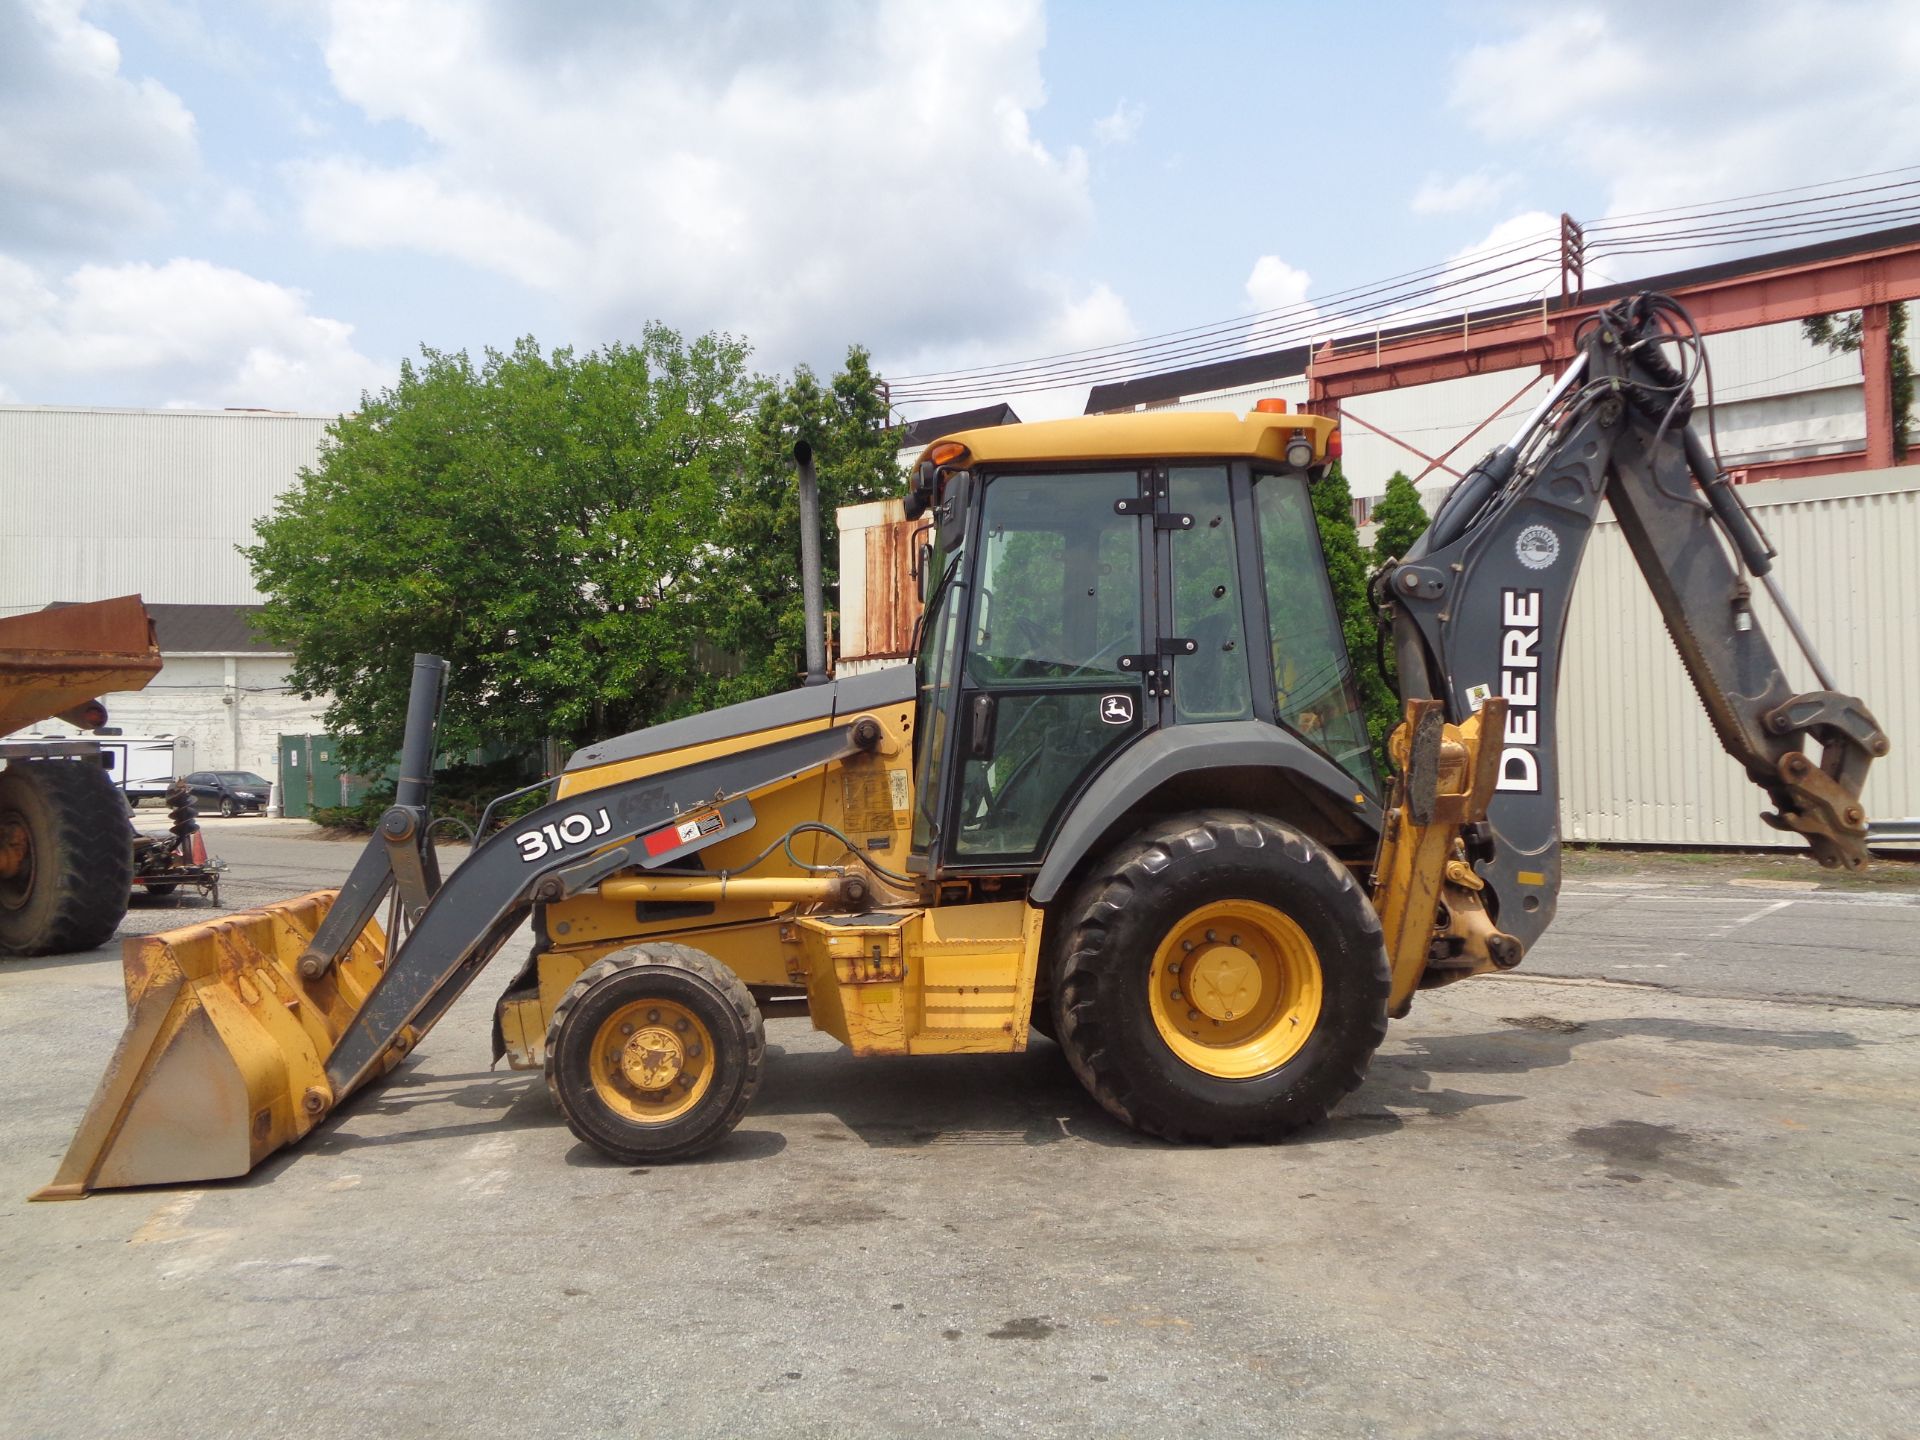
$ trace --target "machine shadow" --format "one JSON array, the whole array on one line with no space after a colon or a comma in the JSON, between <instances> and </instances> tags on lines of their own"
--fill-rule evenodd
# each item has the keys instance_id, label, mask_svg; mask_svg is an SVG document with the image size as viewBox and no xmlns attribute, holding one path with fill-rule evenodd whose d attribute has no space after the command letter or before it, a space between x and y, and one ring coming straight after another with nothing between
<instances>
[{"instance_id":1,"label":"machine shadow","mask_svg":"<svg viewBox=\"0 0 1920 1440\"><path fill-rule=\"evenodd\" d=\"M844 1050L792 1052L770 1045L766 1079L750 1114L761 1117L826 1117L845 1127L819 1129L813 1138L832 1140L855 1139L874 1148L909 1149L938 1144L1049 1144L1069 1140L1132 1148L1159 1146L1163 1143L1135 1133L1107 1115L1082 1088L1057 1046L1035 1034L1022 1054L858 1058Z\"/></svg>"},{"instance_id":2,"label":"machine shadow","mask_svg":"<svg viewBox=\"0 0 1920 1440\"><path fill-rule=\"evenodd\" d=\"M1117 1148L1178 1148L1133 1131L1105 1113L1082 1089L1057 1046L1035 1035L1019 1055L859 1058L842 1049L795 1051L780 1045L775 1027L761 1089L748 1118L767 1123L737 1131L710 1153L678 1164L748 1163L778 1155L801 1133L789 1122L820 1118L838 1122L806 1133L814 1142L853 1140L879 1150L959 1145L1046 1145L1070 1140ZM1568 1065L1583 1045L1628 1038L1743 1047L1819 1050L1856 1048L1859 1037L1837 1030L1745 1028L1657 1017L1574 1022L1536 1015L1505 1019L1501 1028L1459 1035L1412 1035L1376 1056L1364 1083L1323 1124L1290 1139L1295 1146L1340 1143L1390 1133L1423 1116L1444 1121L1486 1106L1524 1102L1527 1095L1498 1089L1499 1078ZM267 1183L301 1154L345 1155L365 1149L562 1125L539 1075L507 1071L437 1072L414 1063L325 1122L303 1143L272 1157L237 1185ZM353 1117L403 1121L418 1112L423 1123L376 1134L358 1133ZM628 1168L580 1144L567 1152L567 1164L584 1167ZM1492 1090L1459 1087L1455 1080L1478 1075L1496 1081ZM471 1114L473 1119L446 1123L446 1105Z\"/></svg>"},{"instance_id":3,"label":"machine shadow","mask_svg":"<svg viewBox=\"0 0 1920 1440\"><path fill-rule=\"evenodd\" d=\"M1854 1034L1836 1030L1751 1028L1651 1017L1575 1022L1542 1015L1502 1017L1502 1028L1459 1035L1407 1035L1397 1047L1377 1054L1361 1087L1337 1108L1326 1125L1298 1137L1297 1143L1321 1143L1400 1129L1414 1113L1445 1120L1485 1106L1522 1102L1527 1095L1453 1088L1452 1077L1505 1077L1569 1065L1581 1047L1601 1042L1634 1038L1725 1046L1795 1050L1855 1049L1861 1042Z\"/></svg>"}]
</instances>

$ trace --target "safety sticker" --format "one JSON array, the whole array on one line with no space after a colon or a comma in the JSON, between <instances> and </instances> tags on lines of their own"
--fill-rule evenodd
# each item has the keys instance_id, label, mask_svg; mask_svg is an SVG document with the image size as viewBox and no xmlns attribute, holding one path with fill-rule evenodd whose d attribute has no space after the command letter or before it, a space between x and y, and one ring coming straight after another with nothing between
<instances>
[{"instance_id":1,"label":"safety sticker","mask_svg":"<svg viewBox=\"0 0 1920 1440\"><path fill-rule=\"evenodd\" d=\"M896 812L905 812L911 810L911 785L908 773L900 769L890 769L887 773L892 808Z\"/></svg>"},{"instance_id":2,"label":"safety sticker","mask_svg":"<svg viewBox=\"0 0 1920 1440\"><path fill-rule=\"evenodd\" d=\"M659 855L684 845L691 845L703 837L719 832L725 823L719 813L710 811L646 835L642 841L648 855Z\"/></svg>"},{"instance_id":3,"label":"safety sticker","mask_svg":"<svg viewBox=\"0 0 1920 1440\"><path fill-rule=\"evenodd\" d=\"M1491 686L1485 683L1478 683L1467 688L1466 698L1471 712L1477 713L1487 699L1491 698L1493 693Z\"/></svg>"}]
</instances>

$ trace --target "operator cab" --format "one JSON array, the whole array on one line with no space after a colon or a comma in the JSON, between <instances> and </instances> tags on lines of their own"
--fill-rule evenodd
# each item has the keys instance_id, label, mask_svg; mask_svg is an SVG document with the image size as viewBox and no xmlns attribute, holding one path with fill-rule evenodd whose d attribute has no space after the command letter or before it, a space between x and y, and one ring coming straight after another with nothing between
<instances>
[{"instance_id":1,"label":"operator cab","mask_svg":"<svg viewBox=\"0 0 1920 1440\"><path fill-rule=\"evenodd\" d=\"M1248 415L1166 412L972 431L931 445L917 469L909 514L932 513L919 563L925 608L917 650L916 791L911 856L916 871L945 875L1029 873L1038 868L1075 801L1147 735L1171 727L1273 726L1339 768L1319 765L1328 799L1350 811L1379 794L1366 727L1313 516L1308 486L1338 454L1338 433L1329 420L1268 411Z\"/></svg>"}]
</instances>

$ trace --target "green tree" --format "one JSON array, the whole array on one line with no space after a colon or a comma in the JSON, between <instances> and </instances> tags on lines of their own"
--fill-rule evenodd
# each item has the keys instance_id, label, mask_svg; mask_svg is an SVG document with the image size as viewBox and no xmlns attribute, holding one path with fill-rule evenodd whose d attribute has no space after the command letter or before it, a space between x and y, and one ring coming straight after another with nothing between
<instances>
[{"instance_id":1,"label":"green tree","mask_svg":"<svg viewBox=\"0 0 1920 1440\"><path fill-rule=\"evenodd\" d=\"M1908 325L1907 306L1901 302L1888 305L1889 375L1894 453L1897 459L1904 459L1908 451L1910 419L1915 390L1913 364L1906 340ZM1862 346L1863 318L1861 311L1812 317L1801 321L1802 333L1810 343L1822 345L1834 353L1858 353Z\"/></svg>"},{"instance_id":2,"label":"green tree","mask_svg":"<svg viewBox=\"0 0 1920 1440\"><path fill-rule=\"evenodd\" d=\"M720 481L710 554L700 582L702 622L709 639L738 662L736 672L704 675L694 689L699 709L746 699L792 687L804 669L804 608L799 559L799 512L793 448L803 438L813 446L820 489L823 570L830 609L838 575L836 508L902 493L903 486L886 426L887 406L865 349L850 347L842 370L825 386L808 366L798 367L787 382L766 386L758 399L746 437L744 463Z\"/></svg>"},{"instance_id":3,"label":"green tree","mask_svg":"<svg viewBox=\"0 0 1920 1440\"><path fill-rule=\"evenodd\" d=\"M746 370L747 346L722 334L691 342L658 325L647 327L639 344L545 354L531 337L475 366L468 356L423 349L420 361L403 364L398 382L332 426L320 460L255 528L259 543L243 548L266 600L258 628L294 653L290 679L304 694L332 696L326 719L353 765L384 766L400 745L412 652L434 651L454 664L442 725L441 752L452 755L487 746L529 750L548 734L576 742L654 722L688 705L719 501L750 460L748 421L768 387Z\"/></svg>"},{"instance_id":4,"label":"green tree","mask_svg":"<svg viewBox=\"0 0 1920 1440\"><path fill-rule=\"evenodd\" d=\"M1338 463L1333 464L1326 476L1311 486L1312 503L1335 602L1376 758L1384 767L1385 739L1400 718L1400 706L1381 669L1379 628L1368 593L1369 571L1366 551L1359 542L1350 488Z\"/></svg>"},{"instance_id":5,"label":"green tree","mask_svg":"<svg viewBox=\"0 0 1920 1440\"><path fill-rule=\"evenodd\" d=\"M1372 513L1375 530L1372 554L1376 567L1383 566L1404 556L1411 545L1427 529L1429 518L1418 489L1404 472L1396 471L1389 479L1385 494Z\"/></svg>"}]
</instances>

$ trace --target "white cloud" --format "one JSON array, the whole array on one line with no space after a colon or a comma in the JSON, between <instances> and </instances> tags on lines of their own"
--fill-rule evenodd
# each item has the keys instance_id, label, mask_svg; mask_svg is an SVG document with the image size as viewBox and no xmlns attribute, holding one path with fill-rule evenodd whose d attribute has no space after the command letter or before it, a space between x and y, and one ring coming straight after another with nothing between
<instances>
[{"instance_id":1,"label":"white cloud","mask_svg":"<svg viewBox=\"0 0 1920 1440\"><path fill-rule=\"evenodd\" d=\"M300 173L313 233L339 245L417 249L506 275L558 301L580 339L631 336L646 318L746 334L774 366L802 357L830 365L851 340L899 357L931 358L956 345L1072 330L1075 307L1099 302L1058 280L1092 217L1084 154L1052 151L1034 137L1029 118L1045 100L1039 61L1045 30L1037 0L951 5L937 1L738 7L695 5L525 7L516 0L425 0L405 7L376 0L335 0L324 52L337 92L371 119L411 126L420 144L406 166L335 152Z\"/></svg>"},{"instance_id":2,"label":"white cloud","mask_svg":"<svg viewBox=\"0 0 1920 1440\"><path fill-rule=\"evenodd\" d=\"M1093 129L1094 137L1101 145L1114 145L1129 142L1137 135L1145 117L1145 105L1122 99L1111 113L1095 122Z\"/></svg>"},{"instance_id":3,"label":"white cloud","mask_svg":"<svg viewBox=\"0 0 1920 1440\"><path fill-rule=\"evenodd\" d=\"M1305 299L1310 280L1308 273L1288 264L1278 256L1269 254L1258 258L1245 284L1245 291L1249 300L1258 311L1298 308Z\"/></svg>"},{"instance_id":4,"label":"white cloud","mask_svg":"<svg viewBox=\"0 0 1920 1440\"><path fill-rule=\"evenodd\" d=\"M1497 176L1484 172L1474 172L1448 181L1429 174L1410 201L1410 210L1419 215L1447 214L1488 209L1497 203L1513 184L1512 175Z\"/></svg>"},{"instance_id":5,"label":"white cloud","mask_svg":"<svg viewBox=\"0 0 1920 1440\"><path fill-rule=\"evenodd\" d=\"M1545 150L1555 160L1604 184L1609 214L1617 215L1859 174L1913 163L1912 137L1920 131L1920 11L1908 0L1783 0L1739 6L1672 3L1668 0L1614 0L1573 9L1514 7L1506 37L1468 50L1455 67L1451 101L1488 141Z\"/></svg>"},{"instance_id":6,"label":"white cloud","mask_svg":"<svg viewBox=\"0 0 1920 1440\"><path fill-rule=\"evenodd\" d=\"M198 166L194 118L177 96L156 82L121 75L119 46L109 34L81 18L79 0L29 0L0 7L0 251L52 253L71 246L95 250L111 246L125 230L155 224L164 216L163 194L193 179Z\"/></svg>"},{"instance_id":7,"label":"white cloud","mask_svg":"<svg viewBox=\"0 0 1920 1440\"><path fill-rule=\"evenodd\" d=\"M254 406L336 412L355 406L362 390L390 382L392 371L355 350L350 325L310 313L303 294L204 261L177 259L163 264L88 265L56 281L17 260L0 256L0 389L15 394L85 394L123 405Z\"/></svg>"},{"instance_id":8,"label":"white cloud","mask_svg":"<svg viewBox=\"0 0 1920 1440\"><path fill-rule=\"evenodd\" d=\"M542 289L560 289L587 259L587 247L559 234L505 197L473 189L452 189L433 171L421 167L381 168L338 159L293 167L297 188L305 194L303 221L312 234L331 243L365 249L398 246L442 254Z\"/></svg>"}]
</instances>

